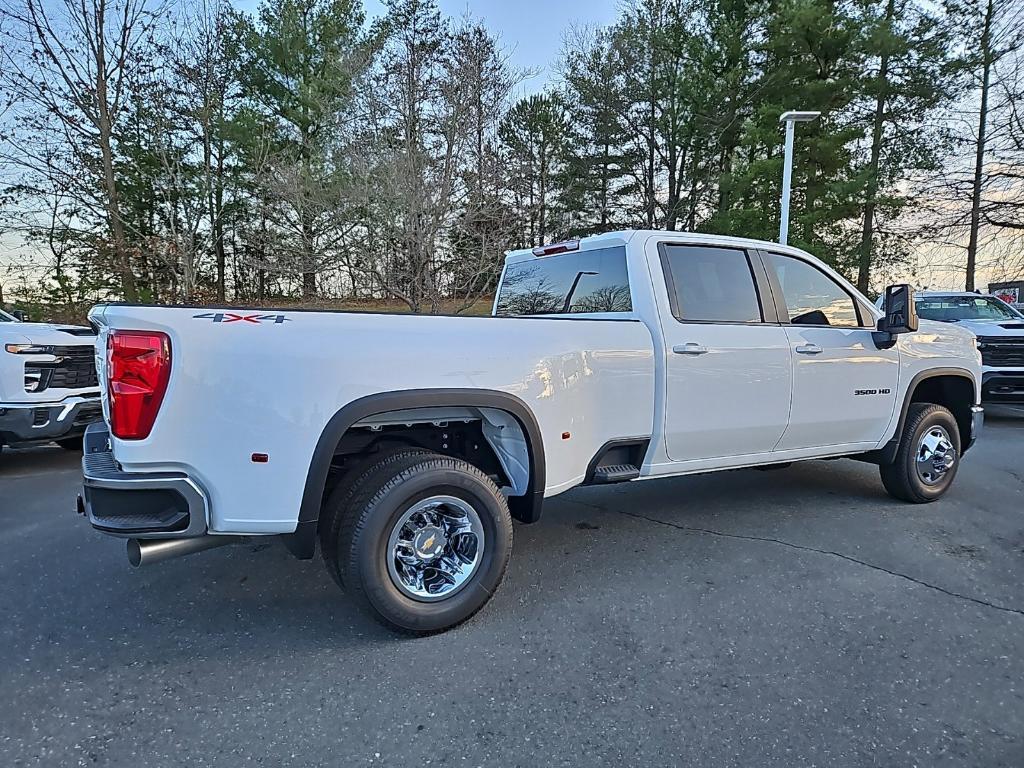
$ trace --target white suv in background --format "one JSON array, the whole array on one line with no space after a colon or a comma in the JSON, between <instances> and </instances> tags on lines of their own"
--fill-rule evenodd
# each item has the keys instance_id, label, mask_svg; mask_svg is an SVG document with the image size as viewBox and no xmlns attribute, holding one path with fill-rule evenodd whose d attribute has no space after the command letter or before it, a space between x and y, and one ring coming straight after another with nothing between
<instances>
[{"instance_id":1,"label":"white suv in background","mask_svg":"<svg viewBox=\"0 0 1024 768\"><path fill-rule=\"evenodd\" d=\"M23 322L0 309L0 451L5 446L19 446L54 441L68 449L79 449L86 426L102 417L95 362L94 333L89 327Z\"/></svg>"}]
</instances>

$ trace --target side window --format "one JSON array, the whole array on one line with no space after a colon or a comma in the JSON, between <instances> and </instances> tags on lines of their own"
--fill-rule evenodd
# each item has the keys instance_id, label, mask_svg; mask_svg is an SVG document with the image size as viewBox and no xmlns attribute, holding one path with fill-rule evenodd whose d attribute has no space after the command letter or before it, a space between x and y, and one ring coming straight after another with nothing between
<instances>
[{"instance_id":1,"label":"side window","mask_svg":"<svg viewBox=\"0 0 1024 768\"><path fill-rule=\"evenodd\" d=\"M854 299L847 291L830 277L812 265L800 259L769 252L768 259L780 282L791 323L795 325L825 325L839 327L861 327Z\"/></svg>"},{"instance_id":2,"label":"side window","mask_svg":"<svg viewBox=\"0 0 1024 768\"><path fill-rule=\"evenodd\" d=\"M607 248L581 251L562 255L541 257L508 265L502 281L495 314L499 316L593 313L629 313L632 309L625 248L619 246Z\"/></svg>"},{"instance_id":3,"label":"side window","mask_svg":"<svg viewBox=\"0 0 1024 768\"><path fill-rule=\"evenodd\" d=\"M749 261L745 251L731 248L662 244L662 263L673 313L681 321L757 323L764 321Z\"/></svg>"}]
</instances>

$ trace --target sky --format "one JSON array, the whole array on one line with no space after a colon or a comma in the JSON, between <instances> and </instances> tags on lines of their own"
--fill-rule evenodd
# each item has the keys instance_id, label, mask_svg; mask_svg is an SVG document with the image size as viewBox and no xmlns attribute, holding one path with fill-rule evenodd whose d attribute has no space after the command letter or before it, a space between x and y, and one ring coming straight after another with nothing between
<instances>
[{"instance_id":1,"label":"sky","mask_svg":"<svg viewBox=\"0 0 1024 768\"><path fill-rule=\"evenodd\" d=\"M535 71L536 75L524 81L520 89L526 94L540 91L549 80L556 76L553 67L560 53L565 33L573 27L603 26L611 24L617 16L618 0L437 0L443 15L458 17L468 14L483 21L486 27L499 38L509 54L512 65L519 69ZM385 7L383 0L363 0L367 19L383 14ZM235 0L234 6L252 12L259 4L258 0Z\"/></svg>"}]
</instances>

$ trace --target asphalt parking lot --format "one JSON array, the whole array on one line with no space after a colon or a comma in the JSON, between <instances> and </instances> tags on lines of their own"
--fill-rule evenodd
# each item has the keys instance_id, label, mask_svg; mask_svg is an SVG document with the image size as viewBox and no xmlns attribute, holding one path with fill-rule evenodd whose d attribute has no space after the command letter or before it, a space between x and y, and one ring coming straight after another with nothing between
<instances>
[{"instance_id":1,"label":"asphalt parking lot","mask_svg":"<svg viewBox=\"0 0 1024 768\"><path fill-rule=\"evenodd\" d=\"M5 453L0 464L0 659L0 766L321 766L597 766L1024 766L1024 410L989 414L986 435L966 460L950 496L931 506L904 505L885 496L873 467L850 461L814 462L769 472L746 471L574 492L551 501L541 524L516 527L515 553L504 587L481 615L450 633L423 639L400 639L355 612L317 561L297 563L276 542L220 549L133 572L120 543L94 533L72 510L79 480L78 457L55 448Z\"/></svg>"}]
</instances>

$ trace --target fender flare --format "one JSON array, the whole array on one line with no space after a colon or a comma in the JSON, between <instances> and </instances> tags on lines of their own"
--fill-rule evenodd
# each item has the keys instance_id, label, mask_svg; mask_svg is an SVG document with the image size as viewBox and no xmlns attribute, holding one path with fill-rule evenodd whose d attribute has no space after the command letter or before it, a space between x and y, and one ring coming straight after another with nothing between
<instances>
[{"instance_id":1,"label":"fender flare","mask_svg":"<svg viewBox=\"0 0 1024 768\"><path fill-rule=\"evenodd\" d=\"M313 557L321 504L334 451L344 434L357 422L380 413L426 407L476 407L493 408L511 414L519 424L526 439L530 465L530 476L525 495L508 498L513 517L525 523L536 522L540 518L546 484L546 468L543 443L539 426L533 413L520 398L503 391L461 388L440 388L391 391L369 395L350 402L334 414L326 424L316 444L307 474L295 533L285 536L286 543L294 555L302 560Z\"/></svg>"},{"instance_id":2,"label":"fender flare","mask_svg":"<svg viewBox=\"0 0 1024 768\"><path fill-rule=\"evenodd\" d=\"M971 405L976 405L979 396L978 385L974 377L968 369L953 367L944 367L921 371L912 378L904 394L899 417L894 435L877 451L879 459L882 463L891 463L895 458L903 432L911 403L912 394L922 382L928 379L946 376L954 376L965 379L970 382L974 396Z\"/></svg>"}]
</instances>

